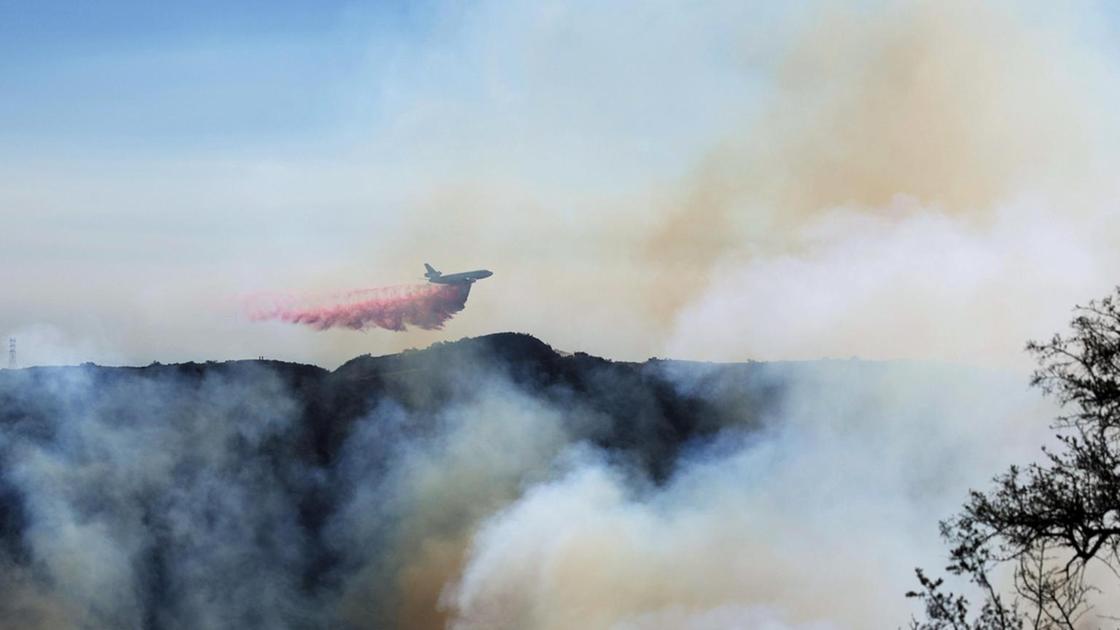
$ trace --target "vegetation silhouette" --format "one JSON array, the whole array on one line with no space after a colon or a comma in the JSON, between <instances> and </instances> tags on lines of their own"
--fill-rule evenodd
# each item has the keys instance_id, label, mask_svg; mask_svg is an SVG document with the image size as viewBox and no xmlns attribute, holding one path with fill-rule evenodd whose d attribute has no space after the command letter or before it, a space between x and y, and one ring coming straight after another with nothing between
<instances>
[{"instance_id":1,"label":"vegetation silhouette","mask_svg":"<svg viewBox=\"0 0 1120 630\"><path fill-rule=\"evenodd\" d=\"M1025 466L1013 466L993 480L994 487L986 492L972 491L958 514L940 523L941 535L951 547L948 573L966 578L981 590L983 601L973 609L965 596L944 590L944 581L916 568L920 589L906 594L924 603L925 618L911 620L912 630L1002 630L1013 629L1051 630L1096 627L1092 596L1101 590L1087 575L1098 567L1120 578L1120 286L1111 295L1076 308L1069 335L1056 334L1046 342L1029 342L1026 349L1039 361L1030 383L1058 401L1063 411L1053 424L1057 441L1055 448L1043 448L1043 461ZM997 572L1009 572L1011 589L998 588Z\"/></svg>"}]
</instances>

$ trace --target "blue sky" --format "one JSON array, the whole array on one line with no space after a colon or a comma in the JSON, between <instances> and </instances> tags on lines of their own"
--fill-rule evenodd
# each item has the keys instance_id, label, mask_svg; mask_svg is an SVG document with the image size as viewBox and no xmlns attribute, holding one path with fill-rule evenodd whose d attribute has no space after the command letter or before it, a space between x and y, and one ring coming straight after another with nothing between
<instances>
[{"instance_id":1,"label":"blue sky","mask_svg":"<svg viewBox=\"0 0 1120 630\"><path fill-rule=\"evenodd\" d=\"M536 266L575 256L580 268L594 263L580 251L603 246L597 233L596 195L622 195L658 175L675 175L710 138L697 129L717 130L742 109L736 63L721 62L734 33L717 18L737 13L720 6L685 14L670 4L384 2L380 3L5 3L0 10L0 202L6 241L2 254L19 263L0 266L0 283L14 288L0 315L0 327L41 350L38 361L96 360L126 362L204 358L247 344L247 352L334 363L362 348L392 350L434 341L433 335L363 336L356 348L354 337L244 326L228 308L238 294L262 290L345 288L414 281L418 264L428 259L444 267L493 265L526 242L552 241L504 273L531 273ZM461 333L487 332L488 324Z\"/></svg>"},{"instance_id":2,"label":"blue sky","mask_svg":"<svg viewBox=\"0 0 1120 630\"><path fill-rule=\"evenodd\" d=\"M350 89L358 76L373 85L383 61L404 46L418 45L428 34L432 12L419 2L208 2L186 3L121 2L5 2L0 10L0 149L33 153L170 152L205 149L235 151L258 145L300 148L342 141L340 133L349 121L376 113L377 98Z\"/></svg>"}]
</instances>

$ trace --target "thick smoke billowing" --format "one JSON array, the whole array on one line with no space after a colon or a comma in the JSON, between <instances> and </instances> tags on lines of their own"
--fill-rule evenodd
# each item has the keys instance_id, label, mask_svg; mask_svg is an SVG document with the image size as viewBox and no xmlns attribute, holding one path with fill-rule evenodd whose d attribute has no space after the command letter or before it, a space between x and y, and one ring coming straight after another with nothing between
<instances>
[{"instance_id":1,"label":"thick smoke billowing","mask_svg":"<svg viewBox=\"0 0 1120 630\"><path fill-rule=\"evenodd\" d=\"M332 372L288 364L252 362L120 369L85 367L2 372L0 396L0 628L481 628L521 630L572 628L857 628L898 626L911 611L904 597L914 564L937 563L941 551L934 521L1005 462L1032 457L1046 430L1038 399L1016 377L947 367L853 362L720 366L658 361L619 365L583 355L560 356L529 337L503 336L377 359L359 358Z\"/></svg>"},{"instance_id":2,"label":"thick smoke billowing","mask_svg":"<svg viewBox=\"0 0 1120 630\"><path fill-rule=\"evenodd\" d=\"M918 557L939 563L932 514L946 513L964 485L984 478L985 463L1034 449L1042 424L1030 413L1031 397L998 376L978 374L976 384L948 369L842 363L764 368L762 377L789 386L777 405L762 412L762 426L753 431L733 424L683 454L666 484L651 487L598 452L580 452L560 465L551 479L528 489L516 503L486 521L474 539L462 578L446 595L457 629L522 628L872 628L901 626L908 613L907 602L899 596ZM673 374L681 388L696 382L695 367ZM997 391L1008 398L998 402L987 397Z\"/></svg>"},{"instance_id":3,"label":"thick smoke billowing","mask_svg":"<svg viewBox=\"0 0 1120 630\"><path fill-rule=\"evenodd\" d=\"M1116 11L1103 2L912 0L776 3L717 0L684 6L637 0L582 4L482 0L465 12L457 2L425 3L419 41L397 42L350 12L324 12L361 51L342 92L307 90L291 96L339 106L318 118L339 123L325 146L289 154L269 144L203 153L49 159L11 158L0 176L0 207L29 208L6 224L11 241L25 243L17 264L0 266L9 299L0 311L0 331L26 339L27 363L72 360L48 339L32 339L35 323L54 328L86 358L104 362L270 355L334 366L353 355L355 339L343 329L309 339L277 326L252 325L225 312L232 296L285 282L304 287L340 286L370 269L411 269L419 249L437 252L452 266L474 260L504 272L471 306L479 316L453 322L457 336L528 329L562 346L636 360L656 355L716 360L814 358L822 355L1008 362L1020 360L1024 339L1046 337L1065 322L1068 306L1106 293L1120 276L1116 176L1120 98L1115 49ZM184 76L169 60L207 58L227 70L220 42L204 41L208 55L144 50L122 66ZM370 351L387 352L431 344L440 335L413 326L406 333L361 339ZM224 52L268 61L273 47L233 37ZM84 254L80 265L57 257L58 243ZM89 239L89 216L114 237Z\"/></svg>"},{"instance_id":4,"label":"thick smoke billowing","mask_svg":"<svg viewBox=\"0 0 1120 630\"><path fill-rule=\"evenodd\" d=\"M112 628L287 627L314 608L297 580L308 559L302 552L304 534L295 497L315 480L289 452L297 405L285 384L265 368L244 367L236 379L230 374L208 373L189 378L170 368L147 376L111 375L92 368L9 374L2 386L4 410L0 430L0 486L3 490L0 518L6 544L1 564L20 567L8 575L0 609L17 613L0 619L0 628Z\"/></svg>"},{"instance_id":5,"label":"thick smoke billowing","mask_svg":"<svg viewBox=\"0 0 1120 630\"><path fill-rule=\"evenodd\" d=\"M280 320L286 322L307 325L319 330L341 327L357 330L364 330L375 327L395 331L404 331L409 326L430 330L440 329L447 320L464 308L470 291L470 284L423 284L358 290L326 298L295 298L288 296L258 296L246 307L252 321Z\"/></svg>"},{"instance_id":6,"label":"thick smoke billowing","mask_svg":"<svg viewBox=\"0 0 1120 630\"><path fill-rule=\"evenodd\" d=\"M1040 3L902 2L878 2L874 11L823 3L808 10L790 37L781 40L775 83L758 116L700 163L662 217L647 250L651 260L687 259L680 274L694 282L677 282L654 298L671 313L668 354L722 360L743 356L787 359L832 356L939 358L991 363L1020 361L1023 340L1047 336L1064 323L1068 306L1107 292L1120 273L1114 168L1119 127L1109 111L1119 99L1111 48L1095 25L1104 21L1091 2L1061 9Z\"/></svg>"}]
</instances>

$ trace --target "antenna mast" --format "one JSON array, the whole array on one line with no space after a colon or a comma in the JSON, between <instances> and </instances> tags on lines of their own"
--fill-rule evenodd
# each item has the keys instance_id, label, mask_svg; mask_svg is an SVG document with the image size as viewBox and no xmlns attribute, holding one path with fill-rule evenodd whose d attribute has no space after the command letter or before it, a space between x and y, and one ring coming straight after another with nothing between
<instances>
[{"instance_id":1,"label":"antenna mast","mask_svg":"<svg viewBox=\"0 0 1120 630\"><path fill-rule=\"evenodd\" d=\"M9 340L9 361L8 368L13 370L17 368L16 340L13 336Z\"/></svg>"}]
</instances>

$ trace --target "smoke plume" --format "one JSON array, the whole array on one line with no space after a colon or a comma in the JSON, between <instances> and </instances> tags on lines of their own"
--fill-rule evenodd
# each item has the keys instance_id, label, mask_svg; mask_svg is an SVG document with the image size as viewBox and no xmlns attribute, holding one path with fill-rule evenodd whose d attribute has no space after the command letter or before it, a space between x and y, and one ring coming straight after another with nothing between
<instances>
[{"instance_id":1,"label":"smoke plume","mask_svg":"<svg viewBox=\"0 0 1120 630\"><path fill-rule=\"evenodd\" d=\"M470 291L470 284L424 284L356 290L327 298L295 298L287 296L259 296L249 301L247 308L249 318L254 321L280 320L286 322L306 325L319 330L341 327L357 330L380 328L393 331L404 331L410 326L428 330L440 329L446 321L464 308Z\"/></svg>"},{"instance_id":2,"label":"smoke plume","mask_svg":"<svg viewBox=\"0 0 1120 630\"><path fill-rule=\"evenodd\" d=\"M583 355L561 356L533 339L507 338L501 356L468 341L395 356L355 359L332 373L308 366L254 362L126 368L31 369L0 373L0 629L122 628L504 630L723 628L812 629L899 627L913 610L904 596L915 565L937 563L942 552L935 521L1003 465L1036 455L1050 413L1017 377L950 366L832 362L719 366L665 361L621 365Z\"/></svg>"},{"instance_id":3,"label":"smoke plume","mask_svg":"<svg viewBox=\"0 0 1120 630\"><path fill-rule=\"evenodd\" d=\"M5 224L10 241L24 244L17 264L0 266L9 299L0 311L0 330L22 338L33 323L52 327L89 350L76 360L144 362L261 354L333 366L353 356L356 340L343 329L314 338L226 316L232 297L267 286L341 287L367 269L408 269L421 249L436 252L450 267L477 261L503 273L470 308L481 316L455 322L458 335L527 329L561 346L634 361L657 355L714 360L843 356L1005 362L1018 359L1024 339L1048 335L1065 322L1067 306L1106 293L1120 276L1117 178L1120 96L1115 49L1118 13L1105 2L875 0L868 2L649 2L567 3L482 0L467 11L454 1L425 3L427 38L394 46L347 11L337 25L365 45L342 94L307 89L291 96L340 106L321 116L342 126L317 152L279 153L271 143L238 151L139 158L11 155L0 175L0 207L27 208ZM390 352L438 341L438 334L413 325L404 334L367 336L361 351ZM150 75L207 77L212 73L161 66L158 60L221 56L142 50L132 65ZM90 239L89 218L116 237ZM81 264L56 256L60 246L83 255ZM101 85L106 69L94 68L88 85ZM245 52L239 39L227 53Z\"/></svg>"}]
</instances>

